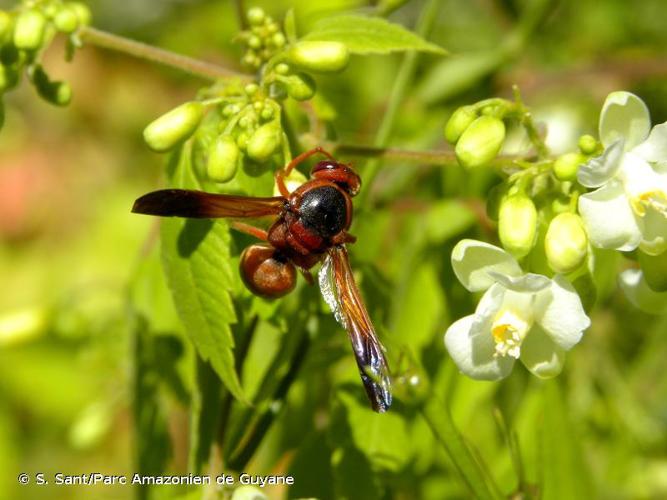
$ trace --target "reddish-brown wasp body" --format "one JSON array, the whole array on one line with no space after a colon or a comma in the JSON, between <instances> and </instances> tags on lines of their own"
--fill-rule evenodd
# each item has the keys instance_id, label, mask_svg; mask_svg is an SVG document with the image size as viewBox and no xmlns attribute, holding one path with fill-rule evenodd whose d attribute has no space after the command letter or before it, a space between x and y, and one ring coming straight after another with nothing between
<instances>
[{"instance_id":1,"label":"reddish-brown wasp body","mask_svg":"<svg viewBox=\"0 0 667 500\"><path fill-rule=\"evenodd\" d=\"M266 242L249 246L241 256L241 275L248 289L258 295L268 298L277 298L290 292L295 287L297 267L311 283L309 270L318 263L323 262L319 275L319 283L324 298L350 337L362 380L374 410L384 412L392 401L388 370L381 345L362 301L350 268L345 244L354 242L355 238L347 232L352 220L353 209L351 197L358 193L361 183L360 178L352 168L335 160L331 155L320 148L301 154L276 174L276 183L282 196L263 198L226 195L189 190L171 189L156 191L140 197L134 204L133 212L153 215L198 218L252 218L272 215L277 217L267 231L238 221L232 222L232 227ZM294 167L314 154L322 154L329 158L316 164L311 171L311 179L290 193L283 181Z\"/></svg>"}]
</instances>

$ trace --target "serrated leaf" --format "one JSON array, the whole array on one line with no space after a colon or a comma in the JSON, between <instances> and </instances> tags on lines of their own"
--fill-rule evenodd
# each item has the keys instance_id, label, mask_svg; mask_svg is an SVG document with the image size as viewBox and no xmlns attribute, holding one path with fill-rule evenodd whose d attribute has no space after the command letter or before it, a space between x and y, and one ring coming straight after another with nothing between
<instances>
[{"instance_id":1,"label":"serrated leaf","mask_svg":"<svg viewBox=\"0 0 667 500\"><path fill-rule=\"evenodd\" d=\"M161 227L162 262L178 315L202 359L209 361L221 380L236 399L246 402L235 367L233 336L229 325L237 320L231 296L229 290L234 288L235 272L230 262L230 237L228 225L224 220L190 219L171 218L163 221ZM173 180L174 187L196 189L200 186L192 171L190 163L190 147L186 145L174 153Z\"/></svg>"},{"instance_id":2,"label":"serrated leaf","mask_svg":"<svg viewBox=\"0 0 667 500\"><path fill-rule=\"evenodd\" d=\"M393 52L416 50L443 55L447 53L444 49L423 39L418 35L397 24L391 23L384 19L354 15L344 15L331 17L320 20L314 26L313 30L306 35L303 40L335 41L344 43L350 52L358 54L387 54Z\"/></svg>"}]
</instances>

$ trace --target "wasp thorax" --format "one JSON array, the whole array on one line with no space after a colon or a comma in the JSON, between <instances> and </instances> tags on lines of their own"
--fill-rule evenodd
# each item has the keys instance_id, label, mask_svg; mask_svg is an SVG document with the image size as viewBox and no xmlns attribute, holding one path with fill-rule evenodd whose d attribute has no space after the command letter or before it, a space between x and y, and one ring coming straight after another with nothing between
<instances>
[{"instance_id":1,"label":"wasp thorax","mask_svg":"<svg viewBox=\"0 0 667 500\"><path fill-rule=\"evenodd\" d=\"M242 278L247 288L254 294L267 298L279 298L292 291L296 283L296 271L294 265L286 259L273 247L258 244L247 247L241 255L240 269Z\"/></svg>"},{"instance_id":2,"label":"wasp thorax","mask_svg":"<svg viewBox=\"0 0 667 500\"><path fill-rule=\"evenodd\" d=\"M344 229L347 223L347 202L343 193L335 187L331 186L322 186L306 191L302 196L299 208L299 213L301 221L320 236L324 238L332 237Z\"/></svg>"}]
</instances>

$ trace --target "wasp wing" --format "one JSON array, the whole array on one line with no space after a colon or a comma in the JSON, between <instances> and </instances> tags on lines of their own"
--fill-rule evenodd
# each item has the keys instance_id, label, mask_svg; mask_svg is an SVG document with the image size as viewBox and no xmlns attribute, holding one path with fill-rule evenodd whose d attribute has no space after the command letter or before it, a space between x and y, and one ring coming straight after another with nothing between
<instances>
[{"instance_id":1,"label":"wasp wing","mask_svg":"<svg viewBox=\"0 0 667 500\"><path fill-rule=\"evenodd\" d=\"M346 248L342 245L330 248L318 276L321 292L325 300L331 309L336 319L347 331L352 344L360 375L369 399L374 410L381 413L386 411L391 404L392 399L388 366L384 356L384 349L376 335L375 330L364 305L350 267Z\"/></svg>"},{"instance_id":2,"label":"wasp wing","mask_svg":"<svg viewBox=\"0 0 667 500\"><path fill-rule=\"evenodd\" d=\"M257 217L280 214L285 206L286 200L282 197L250 197L209 193L195 190L171 189L166 189L148 193L137 199L133 205L132 212L150 215L165 216L176 216L192 218L212 218L227 217L234 218Z\"/></svg>"}]
</instances>

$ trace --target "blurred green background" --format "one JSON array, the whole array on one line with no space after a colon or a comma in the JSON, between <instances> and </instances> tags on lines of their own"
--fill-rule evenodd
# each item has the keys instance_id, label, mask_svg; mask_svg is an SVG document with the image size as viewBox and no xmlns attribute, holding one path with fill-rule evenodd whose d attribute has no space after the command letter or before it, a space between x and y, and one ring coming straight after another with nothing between
<instances>
[{"instance_id":1,"label":"blurred green background","mask_svg":"<svg viewBox=\"0 0 667 500\"><path fill-rule=\"evenodd\" d=\"M50 48L44 64L52 75L71 82L75 97L69 108L55 109L36 97L28 84L5 97L6 119L0 141L0 498L122 498L134 495L130 487L21 487L15 479L20 472L132 474L137 437L133 433L133 344L128 313L128 284L153 221L128 213L135 197L161 185L164 158L149 152L141 140L142 128L158 115L193 96L202 82L174 71L87 46L69 64L64 62L61 40ZM512 461L493 411L498 409L518 436L527 482L562 486L543 495L552 498L667 498L667 319L634 311L614 284L623 259L612 253L598 253L598 301L591 314L593 326L571 353L559 382L542 383L520 370L501 383L474 382L458 374L443 346L442 337L449 323L473 310L475 302L455 281L448 261L451 248L461 237L495 238L484 214L483 200L494 181L492 174L465 175L457 165L439 167L385 161L371 189L377 209L359 215L352 230L360 240L351 251L354 266L364 272L363 288L371 312L390 351L406 351L419 360L462 431L507 495L517 487ZM538 121L547 125L547 141L555 153L574 149L578 135L596 132L598 111L608 92L622 89L638 93L650 107L654 124L667 120L667 36L663 0L467 1L443 0L430 39L454 53L447 59L423 54L392 135L391 147L443 149L442 128L453 108L491 96L509 96L512 83L518 84ZM287 407L248 469L257 473L293 473L297 488L269 491L273 497L462 498L469 496L443 450L437 446L423 421L400 409L388 416L387 432L375 450L386 462L342 460L363 446L365 437L350 427L356 417L344 381L356 381L351 359L340 362L331 349L347 354L344 335L330 322L331 335L317 340L289 396ZM96 27L237 69L240 49L230 41L238 29L233 2L226 0L136 0L132 2L89 1ZM317 86L338 110L333 125L340 143L371 145L402 56L354 58L346 73L320 78ZM293 6L301 33L317 19L337 11L368 10L376 3L356 0L279 0L254 2L279 19ZM172 449L166 469L177 474L187 471L187 407L173 390L159 393ZM390 19L413 29L424 2L411 0L391 14ZM334 398L330 383L319 383L321 362L342 387ZM312 390L324 391L310 407L300 404ZM536 3L544 4L544 15L532 20L530 12ZM158 499L174 492L157 487L153 493ZM365 162L355 160L363 176Z\"/></svg>"}]
</instances>

